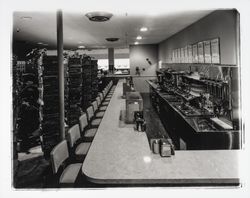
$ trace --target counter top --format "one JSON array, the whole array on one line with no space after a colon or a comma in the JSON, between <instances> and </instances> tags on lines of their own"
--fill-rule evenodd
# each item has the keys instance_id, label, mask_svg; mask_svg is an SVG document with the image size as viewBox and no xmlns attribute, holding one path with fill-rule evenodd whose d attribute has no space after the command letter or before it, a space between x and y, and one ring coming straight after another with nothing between
<instances>
[{"instance_id":1,"label":"counter top","mask_svg":"<svg viewBox=\"0 0 250 198\"><path fill-rule=\"evenodd\" d=\"M138 132L134 130L133 125L121 125L120 116L120 111L125 109L125 99L122 99L122 81L119 81L94 139L82 167L82 173L92 182L106 184L180 184L184 185L187 184L192 185L221 184L230 185L239 183L238 156L240 151L236 150L226 150L176 151L176 155L169 158L163 158L158 155L151 152L148 139L145 132Z\"/></svg>"}]
</instances>

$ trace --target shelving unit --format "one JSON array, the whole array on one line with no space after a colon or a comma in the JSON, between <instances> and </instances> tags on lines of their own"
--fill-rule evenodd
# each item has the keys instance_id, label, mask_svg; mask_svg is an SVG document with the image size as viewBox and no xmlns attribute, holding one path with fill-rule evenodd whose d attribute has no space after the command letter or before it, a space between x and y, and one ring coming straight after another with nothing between
<instances>
[{"instance_id":1,"label":"shelving unit","mask_svg":"<svg viewBox=\"0 0 250 198\"><path fill-rule=\"evenodd\" d=\"M42 75L40 80L41 86L41 91L40 95L43 102L43 107L41 111L42 119L42 126L41 124L42 132L42 142L43 142L42 146L44 153L45 157L49 156L50 152L53 148L60 140L59 116L59 93L58 76L57 67L58 69L57 56L43 56L41 60Z\"/></svg>"},{"instance_id":2,"label":"shelving unit","mask_svg":"<svg viewBox=\"0 0 250 198\"><path fill-rule=\"evenodd\" d=\"M97 60L91 60L91 78L92 86L91 84L92 94L92 101L94 101L98 94L98 84L99 84L97 76L98 76L98 69Z\"/></svg>"},{"instance_id":3,"label":"shelving unit","mask_svg":"<svg viewBox=\"0 0 250 198\"><path fill-rule=\"evenodd\" d=\"M82 73L83 85L82 90L83 96L81 104L83 111L85 111L90 104L91 106L92 98L92 77L91 73L92 66L91 61L91 57L87 56L84 56L82 59Z\"/></svg>"},{"instance_id":4,"label":"shelving unit","mask_svg":"<svg viewBox=\"0 0 250 198\"><path fill-rule=\"evenodd\" d=\"M68 70L68 63L69 59L68 55L65 54L64 59L64 102L65 118L65 122L68 126L68 121L69 113L68 115L69 109L69 88L68 83L69 79Z\"/></svg>"},{"instance_id":5,"label":"shelving unit","mask_svg":"<svg viewBox=\"0 0 250 198\"><path fill-rule=\"evenodd\" d=\"M71 57L68 60L68 110L67 114L68 118L67 119L69 127L74 126L72 125L78 124L78 120L82 112L81 106L82 96L82 71L81 58Z\"/></svg>"},{"instance_id":6,"label":"shelving unit","mask_svg":"<svg viewBox=\"0 0 250 198\"><path fill-rule=\"evenodd\" d=\"M13 77L13 105L14 126L14 130L16 135L16 139L18 146L18 152L27 152L30 148L35 146L40 145L40 115L39 113L41 104L39 102L39 93L38 72L37 67L39 58L41 53L36 49L29 53L27 57L28 61L20 61L16 60L13 64L13 72L16 74Z\"/></svg>"}]
</instances>

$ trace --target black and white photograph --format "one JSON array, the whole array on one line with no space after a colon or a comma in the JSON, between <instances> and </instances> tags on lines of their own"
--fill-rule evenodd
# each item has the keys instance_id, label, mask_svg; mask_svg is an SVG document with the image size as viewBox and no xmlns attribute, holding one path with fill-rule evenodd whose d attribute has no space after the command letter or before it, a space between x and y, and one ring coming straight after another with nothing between
<instances>
[{"instance_id":1,"label":"black and white photograph","mask_svg":"<svg viewBox=\"0 0 250 198\"><path fill-rule=\"evenodd\" d=\"M1 119L3 129L1 136L1 169L4 173L1 179L1 197L12 196L16 197L71 196L94 196L103 197L107 192L118 193L114 196L129 196L216 197L249 197L249 149L247 120L249 97L247 85L249 77L249 37L247 23L250 17L246 7L250 5L247 0L231 1L186 1L168 1L158 0L149 2L145 1L60 1L56 2L46 1L35 2L30 0L18 1L11 1L5 4L1 0L1 51L2 67L1 86L3 91L1 105L2 112Z\"/></svg>"}]
</instances>

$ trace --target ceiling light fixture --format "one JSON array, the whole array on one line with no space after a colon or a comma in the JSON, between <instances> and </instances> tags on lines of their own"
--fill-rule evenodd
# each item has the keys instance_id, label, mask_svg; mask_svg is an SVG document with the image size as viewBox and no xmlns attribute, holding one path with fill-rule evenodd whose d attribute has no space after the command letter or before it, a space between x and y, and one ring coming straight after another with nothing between
<instances>
[{"instance_id":1,"label":"ceiling light fixture","mask_svg":"<svg viewBox=\"0 0 250 198\"><path fill-rule=\"evenodd\" d=\"M143 27L139 30L142 32L144 32L148 31L148 28L147 27Z\"/></svg>"},{"instance_id":2,"label":"ceiling light fixture","mask_svg":"<svg viewBox=\"0 0 250 198\"><path fill-rule=\"evenodd\" d=\"M119 40L119 38L114 38L116 37L112 38L113 37L109 38L106 38L106 40L110 42L114 42Z\"/></svg>"},{"instance_id":3,"label":"ceiling light fixture","mask_svg":"<svg viewBox=\"0 0 250 198\"><path fill-rule=\"evenodd\" d=\"M135 39L140 40L143 38L141 36L136 36L138 37Z\"/></svg>"},{"instance_id":4,"label":"ceiling light fixture","mask_svg":"<svg viewBox=\"0 0 250 198\"><path fill-rule=\"evenodd\" d=\"M110 19L113 15L111 13L105 12L90 12L85 15L90 21L99 22L104 22L110 20Z\"/></svg>"},{"instance_id":5,"label":"ceiling light fixture","mask_svg":"<svg viewBox=\"0 0 250 198\"><path fill-rule=\"evenodd\" d=\"M84 49L86 47L82 45L77 47L79 48L77 49Z\"/></svg>"},{"instance_id":6,"label":"ceiling light fixture","mask_svg":"<svg viewBox=\"0 0 250 198\"><path fill-rule=\"evenodd\" d=\"M137 45L140 43L136 41L134 44Z\"/></svg>"},{"instance_id":7,"label":"ceiling light fixture","mask_svg":"<svg viewBox=\"0 0 250 198\"><path fill-rule=\"evenodd\" d=\"M22 20L32 20L32 17L30 16L24 16L20 17Z\"/></svg>"}]
</instances>

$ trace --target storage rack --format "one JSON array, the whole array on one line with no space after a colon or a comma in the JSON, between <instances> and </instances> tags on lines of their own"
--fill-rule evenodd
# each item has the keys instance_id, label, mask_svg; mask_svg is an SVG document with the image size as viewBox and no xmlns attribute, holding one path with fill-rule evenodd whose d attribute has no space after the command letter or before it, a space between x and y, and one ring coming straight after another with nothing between
<instances>
[{"instance_id":1,"label":"storage rack","mask_svg":"<svg viewBox=\"0 0 250 198\"><path fill-rule=\"evenodd\" d=\"M91 57L89 56L83 56L82 59L82 73L83 85L82 90L83 96L81 104L83 109L84 112L90 104L91 106L92 98L92 84L91 67L92 69L91 61Z\"/></svg>"},{"instance_id":2,"label":"storage rack","mask_svg":"<svg viewBox=\"0 0 250 198\"><path fill-rule=\"evenodd\" d=\"M82 112L81 106L82 96L82 69L81 58L77 57L70 57L68 60L68 113L67 111L68 117L67 119L69 127L74 126L72 125L78 124L78 120Z\"/></svg>"},{"instance_id":3,"label":"storage rack","mask_svg":"<svg viewBox=\"0 0 250 198\"><path fill-rule=\"evenodd\" d=\"M67 54L64 54L64 102L65 122L66 126L64 127L69 127L67 126L68 124L68 118L69 114L68 116L69 108L69 89L68 82L69 78L68 71L68 60L69 58Z\"/></svg>"},{"instance_id":4,"label":"storage rack","mask_svg":"<svg viewBox=\"0 0 250 198\"><path fill-rule=\"evenodd\" d=\"M42 125L41 124L42 132L42 142L43 142L42 146L44 153L44 157L49 157L49 155L54 146L60 141L59 114L59 95L58 72L58 67L57 56L43 56L41 62L40 61L42 74L39 80L41 84L41 91L40 95L43 102L43 107L41 111L41 115Z\"/></svg>"},{"instance_id":5,"label":"storage rack","mask_svg":"<svg viewBox=\"0 0 250 198\"><path fill-rule=\"evenodd\" d=\"M98 76L98 71L97 60L91 60L91 80L92 86L91 84L92 94L92 101L94 101L98 94L98 84L99 84L97 76Z\"/></svg>"},{"instance_id":6,"label":"storage rack","mask_svg":"<svg viewBox=\"0 0 250 198\"><path fill-rule=\"evenodd\" d=\"M17 128L16 130L17 125L18 113L19 102L18 98L18 94L20 91L19 84L18 86L19 78L20 78L17 69L17 56L14 55L12 58L12 77L13 75L12 82L12 94L13 102L12 100L13 112L13 131L14 133L17 132Z\"/></svg>"},{"instance_id":7,"label":"storage rack","mask_svg":"<svg viewBox=\"0 0 250 198\"><path fill-rule=\"evenodd\" d=\"M17 69L17 56L13 55L12 60L12 94L13 102L12 100L13 116L13 122L12 120L13 126L13 154L14 162L17 162L14 160L16 160L18 156L17 153L17 141L18 123L17 125L18 118L19 106L20 106L18 97L19 89L18 83L19 81L19 77ZM15 170L18 167L14 166ZM13 164L16 165L16 163Z\"/></svg>"},{"instance_id":8,"label":"storage rack","mask_svg":"<svg viewBox=\"0 0 250 198\"><path fill-rule=\"evenodd\" d=\"M17 105L14 107L13 116L16 122L14 125L16 131L17 137L18 151L28 151L31 147L36 146L40 144L40 121L39 110L41 105L38 100L39 96L38 83L38 72L37 68L38 60L40 56L40 51L34 48L27 56L28 61L17 61L15 75L13 75L13 83L17 86L13 89L15 89L15 96L13 96L13 101Z\"/></svg>"},{"instance_id":9,"label":"storage rack","mask_svg":"<svg viewBox=\"0 0 250 198\"><path fill-rule=\"evenodd\" d=\"M82 91L83 95L82 99L82 103L81 103L83 111L85 111L90 104L94 101L98 94L99 87L98 74L98 69L97 60L93 60L90 56L84 55L82 58L82 67L83 71L82 74L83 84Z\"/></svg>"}]
</instances>

